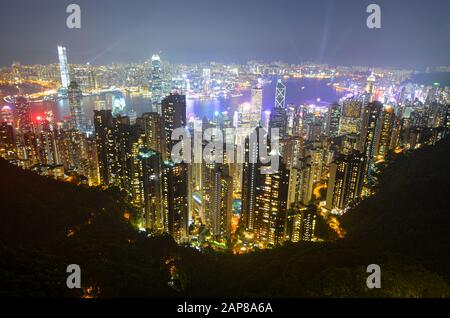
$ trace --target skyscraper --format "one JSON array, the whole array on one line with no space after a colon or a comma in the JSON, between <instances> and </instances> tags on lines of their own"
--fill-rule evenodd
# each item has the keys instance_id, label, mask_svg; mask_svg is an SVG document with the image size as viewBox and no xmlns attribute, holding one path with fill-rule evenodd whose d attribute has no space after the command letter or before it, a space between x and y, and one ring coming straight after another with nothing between
<instances>
[{"instance_id":1,"label":"skyscraper","mask_svg":"<svg viewBox=\"0 0 450 318\"><path fill-rule=\"evenodd\" d=\"M231 237L232 202L233 180L229 175L228 168L225 164L214 163L210 164L203 164L204 174L203 186L204 193L204 205L203 209L205 216L206 226L210 229L211 233L215 240L222 241L228 241Z\"/></svg>"},{"instance_id":2,"label":"skyscraper","mask_svg":"<svg viewBox=\"0 0 450 318\"><path fill-rule=\"evenodd\" d=\"M281 80L278 80L276 87L275 102L275 106L271 114L270 118L269 127L273 129L274 128L279 130L279 135L282 139L286 136L287 124L287 115L285 105L286 87Z\"/></svg>"},{"instance_id":3,"label":"skyscraper","mask_svg":"<svg viewBox=\"0 0 450 318\"><path fill-rule=\"evenodd\" d=\"M162 181L161 167L162 169L161 155L155 151L145 148L140 148L138 156L139 166L138 170L139 180L139 205L143 218L142 223L145 228L153 230L163 230L164 219L163 216L163 204L162 189L161 185Z\"/></svg>"},{"instance_id":4,"label":"skyscraper","mask_svg":"<svg viewBox=\"0 0 450 318\"><path fill-rule=\"evenodd\" d=\"M162 181L163 206L164 226L165 231L171 235L178 243L183 242L188 236L188 221L189 217L188 206L188 169L187 164L184 163L176 164L171 161L166 161L163 166Z\"/></svg>"},{"instance_id":5,"label":"skyscraper","mask_svg":"<svg viewBox=\"0 0 450 318\"><path fill-rule=\"evenodd\" d=\"M161 103L163 95L162 78L161 60L159 55L153 54L151 61L151 82L152 104L152 112L157 112L155 113L161 114Z\"/></svg>"},{"instance_id":6,"label":"skyscraper","mask_svg":"<svg viewBox=\"0 0 450 318\"><path fill-rule=\"evenodd\" d=\"M339 126L341 115L341 107L338 103L334 103L329 106L328 110L327 119L327 136L330 138L334 138L338 136L339 134Z\"/></svg>"},{"instance_id":7,"label":"skyscraper","mask_svg":"<svg viewBox=\"0 0 450 318\"><path fill-rule=\"evenodd\" d=\"M116 145L113 132L113 121L112 110L100 110L98 111L94 111L94 122L98 161L100 179L100 183L105 186L112 184L114 180L114 166L116 159Z\"/></svg>"},{"instance_id":8,"label":"skyscraper","mask_svg":"<svg viewBox=\"0 0 450 318\"><path fill-rule=\"evenodd\" d=\"M328 188L326 204L326 207L329 211L334 209L343 210L353 201L361 196L361 194L364 178L365 159L362 153L354 152L348 155L341 155L337 157L331 165L330 170L330 176L328 184Z\"/></svg>"},{"instance_id":9,"label":"skyscraper","mask_svg":"<svg viewBox=\"0 0 450 318\"><path fill-rule=\"evenodd\" d=\"M161 153L163 149L161 139L163 136L162 117L157 113L152 113L144 113L140 119L137 119L138 124L141 125L144 132L145 133L146 145L147 148Z\"/></svg>"},{"instance_id":10,"label":"skyscraper","mask_svg":"<svg viewBox=\"0 0 450 318\"><path fill-rule=\"evenodd\" d=\"M373 72L372 72L370 76L367 78L366 93L368 98L367 99L368 103L373 102L375 93L375 88L376 78Z\"/></svg>"},{"instance_id":11,"label":"skyscraper","mask_svg":"<svg viewBox=\"0 0 450 318\"><path fill-rule=\"evenodd\" d=\"M276 88L275 101L275 109L285 109L286 107L286 87L283 83L281 79L280 78L277 82Z\"/></svg>"},{"instance_id":12,"label":"skyscraper","mask_svg":"<svg viewBox=\"0 0 450 318\"><path fill-rule=\"evenodd\" d=\"M244 228L253 232L255 224L256 198L256 188L258 183L258 179L261 178L260 168L261 164L259 160L259 147L258 149L259 142L250 143L250 139L248 136L245 140L245 159L242 170L242 216Z\"/></svg>"},{"instance_id":13,"label":"skyscraper","mask_svg":"<svg viewBox=\"0 0 450 318\"><path fill-rule=\"evenodd\" d=\"M82 96L83 98L82 92L77 82L72 81L68 88L68 94L69 104L71 116L71 128L76 130L80 132L86 132L86 125L85 121L83 108L82 103Z\"/></svg>"},{"instance_id":14,"label":"skyscraper","mask_svg":"<svg viewBox=\"0 0 450 318\"><path fill-rule=\"evenodd\" d=\"M383 109L381 113L380 124L380 128L377 132L378 134L375 149L375 155L378 160L384 160L391 146L391 142L395 120L395 116L394 109L388 106Z\"/></svg>"},{"instance_id":15,"label":"skyscraper","mask_svg":"<svg viewBox=\"0 0 450 318\"><path fill-rule=\"evenodd\" d=\"M66 48L62 46L58 46L58 53L60 70L61 80L61 85L63 88L67 88L70 84L70 79L69 68L67 60L67 55Z\"/></svg>"},{"instance_id":16,"label":"skyscraper","mask_svg":"<svg viewBox=\"0 0 450 318\"><path fill-rule=\"evenodd\" d=\"M281 244L284 239L286 218L287 216L287 206L289 179L289 172L283 162L281 162L278 171L272 174L268 174L260 175L257 179L255 201L255 227L254 225L255 240L265 246L275 246Z\"/></svg>"},{"instance_id":17,"label":"skyscraper","mask_svg":"<svg viewBox=\"0 0 450 318\"><path fill-rule=\"evenodd\" d=\"M361 144L360 149L364 154L367 160L366 165L366 181L370 181L372 177L374 168L374 159L377 141L377 137L380 137L378 130L381 129L381 122L380 124L381 113L383 105L379 102L371 102L364 109L362 125L360 143Z\"/></svg>"},{"instance_id":18,"label":"skyscraper","mask_svg":"<svg viewBox=\"0 0 450 318\"><path fill-rule=\"evenodd\" d=\"M210 90L211 74L211 69L207 68L204 68L202 71L202 81L204 94L208 95Z\"/></svg>"},{"instance_id":19,"label":"skyscraper","mask_svg":"<svg viewBox=\"0 0 450 318\"><path fill-rule=\"evenodd\" d=\"M361 101L350 99L352 100L345 100L343 103L342 112L342 116L339 123L339 135L343 135L353 133L359 133L361 126L361 115L362 105L363 105Z\"/></svg>"},{"instance_id":20,"label":"skyscraper","mask_svg":"<svg viewBox=\"0 0 450 318\"><path fill-rule=\"evenodd\" d=\"M252 128L257 126L260 122L262 117L263 103L263 91L262 87L258 86L255 87L251 89L251 108L249 113L248 114L244 113L243 116L245 117L249 116L249 120L243 120L249 122Z\"/></svg>"},{"instance_id":21,"label":"skyscraper","mask_svg":"<svg viewBox=\"0 0 450 318\"><path fill-rule=\"evenodd\" d=\"M178 128L186 127L186 99L185 95L171 94L163 99L161 104L162 106L162 122L164 130L164 141L163 158L165 162L171 159L171 152L174 145L180 141L172 141L171 137L174 130Z\"/></svg>"}]
</instances>

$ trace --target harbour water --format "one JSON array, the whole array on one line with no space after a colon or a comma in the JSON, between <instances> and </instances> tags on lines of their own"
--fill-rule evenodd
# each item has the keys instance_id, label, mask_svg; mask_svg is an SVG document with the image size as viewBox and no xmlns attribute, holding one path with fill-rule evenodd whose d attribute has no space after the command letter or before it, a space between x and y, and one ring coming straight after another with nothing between
<instances>
[{"instance_id":1,"label":"harbour water","mask_svg":"<svg viewBox=\"0 0 450 318\"><path fill-rule=\"evenodd\" d=\"M328 80L301 78L303 79L290 79L285 82L286 88L286 104L315 104L321 106L326 106L342 97L345 93L336 91ZM217 110L219 112L227 111L231 114L242 103L251 101L251 90L241 91L242 96L203 100L187 99L187 117L191 116L212 118ZM47 101L36 103L32 103L32 116L36 117L44 114L45 111L52 110L54 115L55 120L60 121L70 116L70 112L68 100L60 100L58 101ZM126 103L125 113L133 109L138 116L151 111L151 102L149 97L145 97L138 95L123 95ZM276 80L273 80L271 84L268 84L263 87L263 110L271 110L274 105ZM88 120L92 120L95 101L102 98L98 96L87 96L83 98L83 106L85 115Z\"/></svg>"}]
</instances>

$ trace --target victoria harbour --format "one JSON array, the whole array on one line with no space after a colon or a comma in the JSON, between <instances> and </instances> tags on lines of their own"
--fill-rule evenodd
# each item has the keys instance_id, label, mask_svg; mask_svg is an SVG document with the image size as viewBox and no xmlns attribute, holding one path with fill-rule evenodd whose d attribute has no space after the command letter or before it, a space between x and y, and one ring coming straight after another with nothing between
<instances>
[{"instance_id":1,"label":"victoria harbour","mask_svg":"<svg viewBox=\"0 0 450 318\"><path fill-rule=\"evenodd\" d=\"M141 308L150 317L158 307L167 317L177 313L195 313L207 316L217 313L284 313L285 308L304 316L307 302L297 302L298 298L362 298L367 308L381 308L382 303L370 303L373 298L450 298L450 202L450 25L450 0L282 0L272 1L250 0L75 0L1 0L0 27L3 45L0 51L0 298L135 298L135 305L126 304L126 314L136 316L131 310ZM332 311L331 316L356 310L339 308L341 301L333 300L324 306L312 301L312 312Z\"/></svg>"}]
</instances>

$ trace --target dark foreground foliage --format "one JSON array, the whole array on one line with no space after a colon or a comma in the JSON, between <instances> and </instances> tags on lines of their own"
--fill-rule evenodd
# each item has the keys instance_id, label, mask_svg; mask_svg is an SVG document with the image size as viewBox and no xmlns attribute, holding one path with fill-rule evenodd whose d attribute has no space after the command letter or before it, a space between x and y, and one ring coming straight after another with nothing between
<instances>
[{"instance_id":1,"label":"dark foreground foliage","mask_svg":"<svg viewBox=\"0 0 450 318\"><path fill-rule=\"evenodd\" d=\"M450 261L450 237L448 229L450 222L450 140L445 140L435 147L423 149L397 158L383 174L377 194L348 213L342 221L348 236L344 240L327 243L289 244L276 249L239 256L211 253L201 253L193 249L177 246L169 236L150 238L137 232L123 216L129 209L119 192L112 190L88 189L48 179L12 166L0 159L0 296L35 297L176 297L184 296L211 297L448 297L450 293L450 279L448 272ZM80 264L82 271L82 290L69 290L66 286L66 268L68 264ZM369 291L366 286L366 269L368 264L379 264L382 270L382 289Z\"/></svg>"}]
</instances>

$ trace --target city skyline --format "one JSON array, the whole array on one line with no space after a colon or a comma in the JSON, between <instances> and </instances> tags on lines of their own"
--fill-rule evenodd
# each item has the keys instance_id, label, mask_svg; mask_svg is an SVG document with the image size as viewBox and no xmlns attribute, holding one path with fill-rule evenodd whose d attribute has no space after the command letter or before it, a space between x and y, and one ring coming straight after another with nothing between
<instances>
[{"instance_id":1,"label":"city skyline","mask_svg":"<svg viewBox=\"0 0 450 318\"><path fill-rule=\"evenodd\" d=\"M450 43L449 1L379 1L375 5L366 0L269 1L158 1L81 0L68 6L80 11L81 23L67 20L66 2L45 0L30 2L18 20L17 2L2 6L0 24L6 45L0 58L0 106L0 295L94 298L111 297L175 297L180 303L183 297L261 297L269 302L240 304L243 312L265 312L276 297L450 297L448 245L450 158ZM183 300L176 312L195 310ZM204 304L203 311L220 310Z\"/></svg>"}]
</instances>

